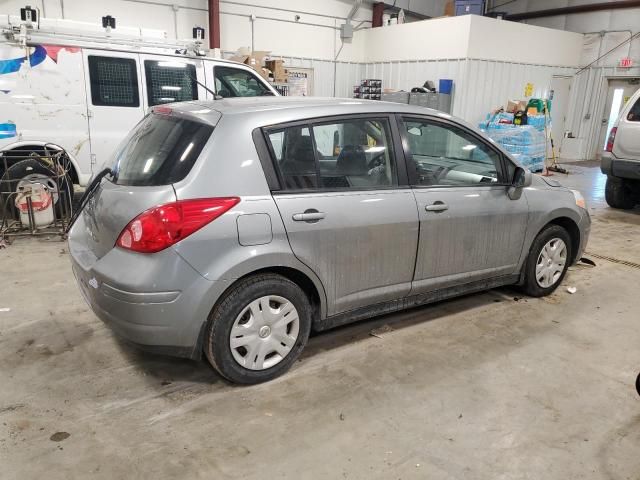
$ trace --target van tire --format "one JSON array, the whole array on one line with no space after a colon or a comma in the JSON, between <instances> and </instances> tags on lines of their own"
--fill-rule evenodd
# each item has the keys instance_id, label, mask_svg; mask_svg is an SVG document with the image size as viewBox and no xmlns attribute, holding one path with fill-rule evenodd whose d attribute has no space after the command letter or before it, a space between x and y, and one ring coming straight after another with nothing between
<instances>
[{"instance_id":1,"label":"van tire","mask_svg":"<svg viewBox=\"0 0 640 480\"><path fill-rule=\"evenodd\" d=\"M26 158L15 163L8 167L0 179L0 201L4 209L6 203L6 214L13 212L17 214L15 207L12 202L16 199L12 195L16 190L19 181L25 177L33 174L42 175L48 177L55 177L56 173L35 158ZM68 175L65 175L60 182L60 190L58 193L58 200L55 205L55 213L57 219L71 215L71 211L74 193L73 183Z\"/></svg>"},{"instance_id":2,"label":"van tire","mask_svg":"<svg viewBox=\"0 0 640 480\"><path fill-rule=\"evenodd\" d=\"M623 179L611 176L608 175L605 188L605 197L607 204L613 208L620 209L632 209L635 205L636 201L630 187L629 182Z\"/></svg>"},{"instance_id":3,"label":"van tire","mask_svg":"<svg viewBox=\"0 0 640 480\"><path fill-rule=\"evenodd\" d=\"M544 228L538 235L532 243L524 268L524 282L521 288L524 293L532 297L542 297L551 294L562 283L567 271L573 257L571 237L567 231L559 225L551 224ZM552 285L545 288L541 286L536 278L536 271L537 263L543 249L548 243L555 239L559 239L564 242L566 249L566 259L565 264L560 276Z\"/></svg>"},{"instance_id":4,"label":"van tire","mask_svg":"<svg viewBox=\"0 0 640 480\"><path fill-rule=\"evenodd\" d=\"M248 277L237 282L214 308L206 325L203 346L205 355L210 363L223 377L232 382L240 384L255 384L271 380L285 373L297 359L307 343L311 329L312 309L308 298L300 287L285 277L269 272ZM253 301L265 296L275 296L282 297L292 303L298 314L298 335L288 354L272 367L262 370L252 370L241 365L235 358L230 346L231 332L236 320Z\"/></svg>"}]
</instances>

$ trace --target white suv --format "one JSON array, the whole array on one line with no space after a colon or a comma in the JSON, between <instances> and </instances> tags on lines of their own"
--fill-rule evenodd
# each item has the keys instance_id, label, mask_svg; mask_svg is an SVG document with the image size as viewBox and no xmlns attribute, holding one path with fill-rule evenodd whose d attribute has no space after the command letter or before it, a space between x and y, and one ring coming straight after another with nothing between
<instances>
[{"instance_id":1,"label":"white suv","mask_svg":"<svg viewBox=\"0 0 640 480\"><path fill-rule=\"evenodd\" d=\"M602 158L601 171L608 176L606 184L605 195L607 203L613 208L630 209L640 202L640 90L638 90L627 103L623 109L619 118L612 129L608 138L606 148Z\"/></svg>"}]
</instances>

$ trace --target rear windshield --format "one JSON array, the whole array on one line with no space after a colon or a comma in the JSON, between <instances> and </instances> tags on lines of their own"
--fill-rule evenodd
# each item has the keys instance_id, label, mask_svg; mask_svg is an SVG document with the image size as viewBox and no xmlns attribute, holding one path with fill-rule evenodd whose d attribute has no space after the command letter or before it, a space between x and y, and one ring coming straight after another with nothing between
<instances>
[{"instance_id":1,"label":"rear windshield","mask_svg":"<svg viewBox=\"0 0 640 480\"><path fill-rule=\"evenodd\" d=\"M213 131L212 126L175 117L151 114L142 120L130 135L116 155L114 169L115 173L114 182L119 185L140 186L151 186L166 185L178 182L185 178L191 169Z\"/></svg>"}]
</instances>

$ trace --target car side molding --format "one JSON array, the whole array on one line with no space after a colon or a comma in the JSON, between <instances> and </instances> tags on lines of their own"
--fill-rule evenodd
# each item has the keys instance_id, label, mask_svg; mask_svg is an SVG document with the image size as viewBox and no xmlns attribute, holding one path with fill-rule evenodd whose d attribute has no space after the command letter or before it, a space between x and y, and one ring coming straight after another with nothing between
<instances>
[{"instance_id":1,"label":"car side molding","mask_svg":"<svg viewBox=\"0 0 640 480\"><path fill-rule=\"evenodd\" d=\"M503 286L517 284L522 279L519 273L476 281L424 293L360 308L321 319L316 320L313 326L315 331L323 331L358 321L392 313L449 299L464 295L483 291Z\"/></svg>"}]
</instances>

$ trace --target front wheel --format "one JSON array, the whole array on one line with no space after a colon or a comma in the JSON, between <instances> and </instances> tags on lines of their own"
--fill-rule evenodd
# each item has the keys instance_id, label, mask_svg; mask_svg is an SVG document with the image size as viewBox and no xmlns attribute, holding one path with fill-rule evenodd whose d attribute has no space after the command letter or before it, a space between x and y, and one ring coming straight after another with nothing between
<instances>
[{"instance_id":1,"label":"front wheel","mask_svg":"<svg viewBox=\"0 0 640 480\"><path fill-rule=\"evenodd\" d=\"M311 308L307 296L297 285L286 278L275 274L261 274L242 280L230 290L212 312L205 332L204 351L210 363L224 377L233 382L243 384L254 384L270 380L286 372L299 356L307 342L311 327Z\"/></svg>"},{"instance_id":2,"label":"front wheel","mask_svg":"<svg viewBox=\"0 0 640 480\"><path fill-rule=\"evenodd\" d=\"M571 240L568 233L563 227L556 225L550 225L541 231L532 244L525 266L525 278L523 289L526 294L533 297L540 297L548 295L554 291L564 279L572 257Z\"/></svg>"}]
</instances>

